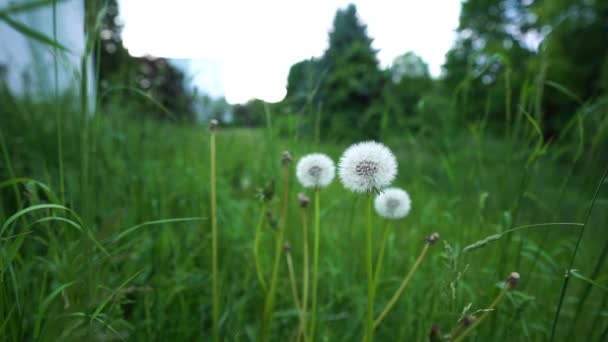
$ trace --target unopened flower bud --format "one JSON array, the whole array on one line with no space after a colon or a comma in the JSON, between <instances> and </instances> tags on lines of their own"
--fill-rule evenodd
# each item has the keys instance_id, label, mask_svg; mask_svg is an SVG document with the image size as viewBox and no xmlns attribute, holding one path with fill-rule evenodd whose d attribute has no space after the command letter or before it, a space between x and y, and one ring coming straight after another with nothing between
<instances>
[{"instance_id":1,"label":"unopened flower bud","mask_svg":"<svg viewBox=\"0 0 608 342\"><path fill-rule=\"evenodd\" d=\"M217 130L218 125L218 121L215 119L211 119L209 125L209 130L212 134L213 133Z\"/></svg>"},{"instance_id":2,"label":"unopened flower bud","mask_svg":"<svg viewBox=\"0 0 608 342\"><path fill-rule=\"evenodd\" d=\"M441 336L441 332L439 326L435 324L433 324L429 335L429 339L431 342L440 341L442 340Z\"/></svg>"},{"instance_id":3,"label":"unopened flower bud","mask_svg":"<svg viewBox=\"0 0 608 342\"><path fill-rule=\"evenodd\" d=\"M302 193L298 193L297 197L300 204L301 208L307 208L310 202L310 198L306 196L306 195Z\"/></svg>"},{"instance_id":4,"label":"unopened flower bud","mask_svg":"<svg viewBox=\"0 0 608 342\"><path fill-rule=\"evenodd\" d=\"M282 161L283 165L288 165L290 164L292 160L292 156L291 155L288 151L284 151L282 154Z\"/></svg>"},{"instance_id":5,"label":"unopened flower bud","mask_svg":"<svg viewBox=\"0 0 608 342\"><path fill-rule=\"evenodd\" d=\"M463 327L467 327L474 323L477 319L478 318L474 315L466 315L461 321L461 325L462 323Z\"/></svg>"},{"instance_id":6,"label":"unopened flower bud","mask_svg":"<svg viewBox=\"0 0 608 342\"><path fill-rule=\"evenodd\" d=\"M440 235L437 233L432 233L432 234L427 237L426 236L426 241L431 245L435 243L440 239Z\"/></svg>"},{"instance_id":7,"label":"unopened flower bud","mask_svg":"<svg viewBox=\"0 0 608 342\"><path fill-rule=\"evenodd\" d=\"M518 286L520 279L520 274L517 272L512 272L506 281L512 289Z\"/></svg>"},{"instance_id":8,"label":"unopened flower bud","mask_svg":"<svg viewBox=\"0 0 608 342\"><path fill-rule=\"evenodd\" d=\"M283 246L284 249L286 253L289 253L291 248L290 244L288 244L290 243L286 241Z\"/></svg>"}]
</instances>

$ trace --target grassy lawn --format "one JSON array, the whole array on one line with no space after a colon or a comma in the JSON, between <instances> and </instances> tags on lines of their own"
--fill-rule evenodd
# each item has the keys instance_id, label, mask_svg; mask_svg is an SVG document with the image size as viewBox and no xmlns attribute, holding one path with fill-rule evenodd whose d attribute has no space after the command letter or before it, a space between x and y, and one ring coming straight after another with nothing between
<instances>
[{"instance_id":1,"label":"grassy lawn","mask_svg":"<svg viewBox=\"0 0 608 342\"><path fill-rule=\"evenodd\" d=\"M209 134L206 127L164 123L119 113L97 115L86 120L66 112L61 127L63 169L59 169L57 131L51 106L17 103L2 114L3 160L0 169L0 220L3 224L0 271L0 335L7 341L36 340L196 340L211 331L211 303L209 181ZM377 341L424 341L435 324L447 335L464 315L486 309L501 290L502 282L514 270L521 274L520 286L508 292L507 297L472 334L471 340L546 340L549 335L566 270L592 198L602 174L602 163L584 156L573 162L572 155L551 144L539 154L538 139L527 126L513 140L485 129L481 123L466 127L386 133L379 139L396 153L400 170L394 185L406 189L412 198L412 213L396 223L388 239L386 258L376 294L376 313L380 313L421 251L426 236L437 231L442 239L434 245L397 305L375 333ZM255 340L261 322L265 295L256 277L252 248L259 215L265 216L259 190L274 188L275 196L264 206L273 213L261 228L260 265L267 282L270 277L282 194L281 151L289 150L296 160L309 152L325 152L336 162L350 142L311 142L305 135L296 138L276 135L276 127L251 129L220 127L217 138L220 316L220 334L227 341ZM365 196L347 192L337 179L321 193L321 215L318 340L354 341L362 337L366 307L365 242ZM557 329L559 340L569 340L572 334L590 341L601 339L606 310L606 292L577 277L572 277ZM574 267L580 275L595 279L607 272L604 261L608 200L605 186L596 199ZM299 324L285 264L282 260L271 337L277 341L294 339ZM286 238L290 243L299 288L302 270L302 227L296 193L305 191L296 180L291 166ZM522 228L467 252L463 248L487 237L517 227L548 223L563 223ZM377 250L387 223L382 218L374 217L374 243ZM10 215L36 205L40 207L9 222ZM68 209L49 208L48 204L62 205ZM49 191L30 180L47 184ZM312 221L310 208L306 215Z\"/></svg>"}]
</instances>

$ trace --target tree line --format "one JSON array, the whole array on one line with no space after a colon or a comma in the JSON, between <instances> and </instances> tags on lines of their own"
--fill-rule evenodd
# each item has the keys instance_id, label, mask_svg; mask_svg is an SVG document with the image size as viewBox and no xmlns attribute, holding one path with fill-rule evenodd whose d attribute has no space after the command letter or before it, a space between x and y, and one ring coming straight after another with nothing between
<instances>
[{"instance_id":1,"label":"tree line","mask_svg":"<svg viewBox=\"0 0 608 342\"><path fill-rule=\"evenodd\" d=\"M389 68L381 68L366 27L358 17L356 5L337 10L329 36L329 45L321 57L300 61L291 67L287 82L287 95L281 103L269 104L257 99L242 105L229 106L224 99L214 99L190 90L184 73L162 59L130 57L120 42L119 28L116 23L117 6L114 0L108 0L109 5L102 33L100 76L102 87L114 84L127 84L151 96L172 112L187 120L195 118L197 112L204 110L205 116L228 120L231 124L248 126L263 125L268 111L272 112L280 122L290 115L298 118L296 130L327 139L375 138L389 130L414 129L421 130L455 125L484 118L497 130L503 130L524 115L536 121L547 138L559 136L578 118L594 128L604 128L588 139L602 139L608 130L605 112L608 106L608 2L595 0L472 0L463 2L455 44L449 51L440 78L432 78L425 62L413 52L408 52L396 58ZM162 117L162 111L144 98L139 105ZM223 115L229 110L233 115Z\"/></svg>"}]
</instances>

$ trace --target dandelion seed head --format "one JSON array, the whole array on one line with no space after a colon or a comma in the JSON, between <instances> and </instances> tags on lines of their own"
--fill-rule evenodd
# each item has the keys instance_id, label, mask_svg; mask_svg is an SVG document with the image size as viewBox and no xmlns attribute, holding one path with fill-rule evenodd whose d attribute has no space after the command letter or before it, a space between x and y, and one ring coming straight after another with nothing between
<instances>
[{"instance_id":1,"label":"dandelion seed head","mask_svg":"<svg viewBox=\"0 0 608 342\"><path fill-rule=\"evenodd\" d=\"M405 217L409 212L411 208L411 200L406 191L396 188L389 188L386 189L376 197L374 203L376 211L380 216L391 219L399 219Z\"/></svg>"},{"instance_id":2,"label":"dandelion seed head","mask_svg":"<svg viewBox=\"0 0 608 342\"><path fill-rule=\"evenodd\" d=\"M508 284L513 288L517 287L519 284L520 278L520 274L517 272L512 272L508 278L507 281Z\"/></svg>"},{"instance_id":3,"label":"dandelion seed head","mask_svg":"<svg viewBox=\"0 0 608 342\"><path fill-rule=\"evenodd\" d=\"M324 154L318 153L314 153L303 156L298 162L296 168L296 175L300 183L307 188L322 188L327 186L331 183L335 176L335 166L331 158Z\"/></svg>"},{"instance_id":4,"label":"dandelion seed head","mask_svg":"<svg viewBox=\"0 0 608 342\"><path fill-rule=\"evenodd\" d=\"M340 159L339 166L339 176L344 186L351 191L362 193L382 189L390 185L397 175L397 162L395 157L391 151L384 145L380 143L372 141L353 144L345 151Z\"/></svg>"}]
</instances>

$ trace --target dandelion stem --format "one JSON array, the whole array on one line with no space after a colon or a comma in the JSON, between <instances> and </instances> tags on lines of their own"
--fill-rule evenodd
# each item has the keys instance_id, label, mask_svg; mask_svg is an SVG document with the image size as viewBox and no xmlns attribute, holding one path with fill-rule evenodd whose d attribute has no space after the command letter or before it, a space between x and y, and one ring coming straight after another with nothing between
<instances>
[{"instance_id":1,"label":"dandelion stem","mask_svg":"<svg viewBox=\"0 0 608 342\"><path fill-rule=\"evenodd\" d=\"M382 267L385 252L388 239L389 236L392 229L392 225L391 222L387 222L384 232L383 239L381 244L379 253L377 259L374 278L375 287L377 288Z\"/></svg>"},{"instance_id":2,"label":"dandelion stem","mask_svg":"<svg viewBox=\"0 0 608 342\"><path fill-rule=\"evenodd\" d=\"M286 261L288 268L289 277L292 289L292 292L294 303L297 311L301 313L302 306L300 302L299 297L295 275L292 257L288 243L286 243L284 248L286 256Z\"/></svg>"},{"instance_id":3,"label":"dandelion stem","mask_svg":"<svg viewBox=\"0 0 608 342\"><path fill-rule=\"evenodd\" d=\"M320 227L320 190L316 188L315 192L314 203L314 230L313 271L312 294L310 332L309 336L314 342L315 331L317 320L317 302L318 286L319 264L319 249Z\"/></svg>"},{"instance_id":4,"label":"dandelion stem","mask_svg":"<svg viewBox=\"0 0 608 342\"><path fill-rule=\"evenodd\" d=\"M372 195L369 193L367 201L367 212L366 247L366 262L368 286L367 316L365 341L369 342L373 342L374 316L374 292L375 292L372 256L373 251L372 244Z\"/></svg>"},{"instance_id":5,"label":"dandelion stem","mask_svg":"<svg viewBox=\"0 0 608 342\"><path fill-rule=\"evenodd\" d=\"M457 324L452 331L448 334L446 339L449 341L451 341L460 334L460 332L464 329L465 329L462 324Z\"/></svg>"},{"instance_id":6,"label":"dandelion stem","mask_svg":"<svg viewBox=\"0 0 608 342\"><path fill-rule=\"evenodd\" d=\"M468 316L463 317L456 326L447 336L447 341L451 341L455 338L464 330L477 319L476 316L472 315L468 315Z\"/></svg>"},{"instance_id":7,"label":"dandelion stem","mask_svg":"<svg viewBox=\"0 0 608 342\"><path fill-rule=\"evenodd\" d=\"M499 303L503 300L510 288L509 284L505 284L505 286L498 295L487 310L483 311L485 312L469 326L459 335L454 339L454 342L458 342L461 341L481 323L494 309Z\"/></svg>"},{"instance_id":8,"label":"dandelion stem","mask_svg":"<svg viewBox=\"0 0 608 342\"><path fill-rule=\"evenodd\" d=\"M308 235L308 231L307 212L305 208L302 208L301 211L302 226L303 232L303 262L304 264L303 269L302 300L301 320L300 322L299 335L302 334L304 335L304 341L308 341L306 332L307 326L306 320L307 314L308 299L309 287L308 283L309 281L309 270ZM318 198L316 198L314 202L318 202Z\"/></svg>"},{"instance_id":9,"label":"dandelion stem","mask_svg":"<svg viewBox=\"0 0 608 342\"><path fill-rule=\"evenodd\" d=\"M556 329L564 299L568 286L570 277L569 273L573 266L579 248L584 234L585 228L587 224L589 219L598 194L605 180L608 173L608 166L607 166L599 183L597 187L591 202L587 211L584 223L579 233L576 245L570 260L569 266L566 273L563 284L561 289L560 296L557 308L553 321L550 338L550 342L554 340Z\"/></svg>"},{"instance_id":10,"label":"dandelion stem","mask_svg":"<svg viewBox=\"0 0 608 342\"><path fill-rule=\"evenodd\" d=\"M262 326L260 333L260 341L266 341L266 331L270 323L273 314L275 297L277 285L280 262L283 252L283 244L287 219L289 183L289 163L284 161L284 179L283 196L282 217L277 239L276 240L275 257L269 291L266 300Z\"/></svg>"},{"instance_id":11,"label":"dandelion stem","mask_svg":"<svg viewBox=\"0 0 608 342\"><path fill-rule=\"evenodd\" d=\"M259 257L259 246L261 238L261 231L266 213L266 208L267 206L265 202L261 209L260 216L256 227L254 243L253 250L255 264L257 277L262 287L265 292L267 291L267 287L261 268Z\"/></svg>"},{"instance_id":12,"label":"dandelion stem","mask_svg":"<svg viewBox=\"0 0 608 342\"><path fill-rule=\"evenodd\" d=\"M430 242L426 242L418 258L410 271L406 276L398 289L378 318L374 322L373 328L376 329L383 320L394 307L403 294L405 289L409 283L413 276L416 271L425 257L428 251L431 244Z\"/></svg>"},{"instance_id":13,"label":"dandelion stem","mask_svg":"<svg viewBox=\"0 0 608 342\"><path fill-rule=\"evenodd\" d=\"M218 275L218 267L217 224L217 208L216 195L217 191L216 186L216 136L214 128L210 130L210 169L211 205L212 242L212 284L213 302L212 306L213 332L213 340L217 342L219 339L219 298Z\"/></svg>"}]
</instances>

